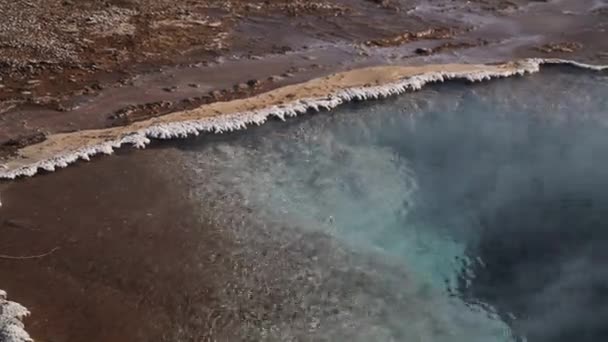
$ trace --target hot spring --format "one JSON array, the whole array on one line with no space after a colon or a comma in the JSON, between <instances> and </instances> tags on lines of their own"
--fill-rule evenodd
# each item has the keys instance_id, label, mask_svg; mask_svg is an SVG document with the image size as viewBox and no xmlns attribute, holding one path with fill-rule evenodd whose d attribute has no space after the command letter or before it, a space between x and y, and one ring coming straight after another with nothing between
<instances>
[{"instance_id":1,"label":"hot spring","mask_svg":"<svg viewBox=\"0 0 608 342\"><path fill-rule=\"evenodd\" d=\"M9 194L32 182L55 182L54 178L78 176L104 164L117 163L112 172L98 174L91 186L101 189L109 182L132 186L117 173L142 159L161 160L166 153L172 155L166 182L177 182L197 219L186 231L191 242L181 249L187 257L169 262L174 268L189 267L187 271L159 271L154 278L163 281L163 272L190 276L213 265L215 271L199 282L212 289L214 299L194 303L184 317L171 325L176 338L201 334L253 340L376 341L600 341L608 338L608 225L608 74L563 67L548 67L538 74L474 84L451 82L382 101L349 104L334 111L305 116L225 135L205 135L187 140L156 144L146 151L127 151L72 168L7 185ZM96 217L82 218L72 230L85 230L89 221L109 220L112 213L99 211ZM195 292L198 286L178 287L171 290L184 294ZM10 196L3 196L4 205L10 206ZM220 235L225 244L211 243ZM163 247L153 249L162 256Z\"/></svg>"},{"instance_id":2,"label":"hot spring","mask_svg":"<svg viewBox=\"0 0 608 342\"><path fill-rule=\"evenodd\" d=\"M362 311L373 310L377 303L378 317L365 312L354 318L354 326L339 332L347 321L330 315L318 317L321 323L338 334L329 340L338 340L342 333L371 334L363 340L448 341L506 341L526 338L530 341L601 341L608 317L606 308L608 277L602 267L608 259L608 128L608 77L564 68L550 68L541 74L471 86L451 83L377 103L349 105L336 111L222 137L206 137L181 144L187 164L202 175L194 196L205 200L210 187L220 194L232 194L260 220L295 229L301 234L324 234L336 240L344 249L390 266L387 274L374 267L372 285L357 296L339 299L351 301L343 306L365 305ZM403 287L403 296L375 292L390 286ZM402 271L404 280L390 282ZM339 291L352 291L346 283ZM335 282L330 275L320 281Z\"/></svg>"}]
</instances>

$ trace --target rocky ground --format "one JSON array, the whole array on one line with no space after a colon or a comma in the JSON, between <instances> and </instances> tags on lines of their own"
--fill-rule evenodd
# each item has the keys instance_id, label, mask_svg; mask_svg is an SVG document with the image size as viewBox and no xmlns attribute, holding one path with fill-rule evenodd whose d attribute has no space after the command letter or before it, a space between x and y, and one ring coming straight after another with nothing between
<instances>
[{"instance_id":1,"label":"rocky ground","mask_svg":"<svg viewBox=\"0 0 608 342\"><path fill-rule=\"evenodd\" d=\"M601 1L587 1L477 0L473 1L417 0L331 0L309 1L270 0L260 1L230 0L40 0L16 1L0 0L0 13L4 19L0 25L0 156L10 154L20 147L44 140L46 134L119 125L211 102L247 96L336 71L364 65L427 63L436 60L482 61L534 56L559 56L607 62L608 54L604 41L607 18L606 4ZM543 15L543 25L539 24L538 15Z\"/></svg>"},{"instance_id":2,"label":"rocky ground","mask_svg":"<svg viewBox=\"0 0 608 342\"><path fill-rule=\"evenodd\" d=\"M283 53L293 50L296 46L265 37L255 37L255 29L237 31L238 26L271 18L281 21L292 22L311 17L322 22L331 22L331 18L360 16L361 12L377 8L392 12L399 9L388 1L379 3L362 1L359 9L340 1L297 1L277 0L265 1L121 0L99 1L89 0L9 1L1 0L0 13L5 20L0 24L0 59L2 83L0 101L11 103L56 104L61 99L61 95L75 95L93 93L117 81L125 82L128 77L143 72L151 72L162 66L192 63L208 63L237 54L251 57L255 54ZM279 30L282 23L267 23Z\"/></svg>"}]
</instances>

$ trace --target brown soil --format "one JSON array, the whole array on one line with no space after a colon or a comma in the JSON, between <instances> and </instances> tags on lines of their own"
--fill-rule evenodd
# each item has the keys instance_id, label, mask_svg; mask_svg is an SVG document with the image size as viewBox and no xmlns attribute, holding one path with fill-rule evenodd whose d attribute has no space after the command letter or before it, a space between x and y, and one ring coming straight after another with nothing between
<instances>
[{"instance_id":1,"label":"brown soil","mask_svg":"<svg viewBox=\"0 0 608 342\"><path fill-rule=\"evenodd\" d=\"M296 74L304 69L291 61L271 62L254 74L257 83L253 89L234 87L251 79L232 77L231 84L226 84L226 77L217 88L208 86L216 77L207 77L215 71L206 71L234 57L254 62L268 56L309 50L309 44L364 40L390 34L392 27L371 29L366 24L382 19L398 18L396 12L366 1L293 1L281 0L259 1L226 0L222 1L150 0L71 1L67 0L9 1L1 0L0 13L4 18L13 18L0 24L0 94L0 143L8 150L18 142L22 144L41 134L111 126L219 100L240 98L279 86L270 84L269 77ZM129 101L109 110L104 104L83 115L78 110L83 104L134 86L143 75L155 75L161 91L153 96L143 96L152 84L138 84L139 91L131 93ZM176 69L197 69L198 78L189 83L193 88L186 97L170 79ZM400 29L424 27L420 19L413 17L398 21ZM305 69L314 72L322 66L311 58ZM201 82L206 86L194 91ZM276 70L266 72L272 64Z\"/></svg>"},{"instance_id":2,"label":"brown soil","mask_svg":"<svg viewBox=\"0 0 608 342\"><path fill-rule=\"evenodd\" d=\"M78 95L95 93L119 81L126 82L130 76L155 70L164 65L213 62L217 57L236 54L259 55L291 51L297 47L258 37L252 32L239 31L239 25L267 18L280 18L297 22L310 16L325 23L340 17L360 15L361 11L374 11L373 4L356 9L339 1L293 1L281 0L259 1L226 0L222 1L146 0L72 1L68 0L30 1L4 1L0 1L0 14L5 18L13 18L0 24L0 75L1 79L0 100L15 103L28 103L60 106L61 95Z\"/></svg>"},{"instance_id":3,"label":"brown soil","mask_svg":"<svg viewBox=\"0 0 608 342\"><path fill-rule=\"evenodd\" d=\"M28 330L37 341L151 341L163 336L175 313L183 303L180 296L187 292L178 274L184 271L174 263L182 263L200 240L192 240L185 232L197 226L192 209L165 179L164 171L148 172L151 160L143 161L134 168L125 169L120 157L109 161L107 167L88 173L84 178L69 176L53 180L40 178L40 182L23 184L22 193L37 194L29 199L31 208L18 202L19 193L3 190L4 202L0 224L2 235L1 247L4 254L35 253L59 248L55 253L35 260L0 260L0 277L4 288L37 315L27 319ZM205 281L193 283L204 297L204 288L211 285L212 273L208 273ZM73 188L58 197L52 196L52 189L57 186ZM112 176L117 174L131 185L127 188L111 180ZM209 246L222 243L210 230L207 235ZM161 154L167 166L171 163L171 154ZM75 199L88 199L79 203L78 209L72 205ZM29 294L25 297L19 297L18 292ZM213 272L212 265L208 265L207 271ZM173 292L172 286L182 290ZM32 291L21 291L28 286ZM57 317L70 317L64 320Z\"/></svg>"},{"instance_id":4,"label":"brown soil","mask_svg":"<svg viewBox=\"0 0 608 342\"><path fill-rule=\"evenodd\" d=\"M392 37L372 40L365 42L366 45L376 47L383 47L396 46L415 41L427 39L447 39L453 37L453 33L451 30L444 28L433 28L425 30L416 32L407 32Z\"/></svg>"},{"instance_id":5,"label":"brown soil","mask_svg":"<svg viewBox=\"0 0 608 342\"><path fill-rule=\"evenodd\" d=\"M413 1L409 2L362 0L291 1L283 0L252 1L236 0L119 0L97 1L43 0L15 1L0 0L0 15L10 19L0 24L0 108L0 143L3 155L10 153L15 145L27 144L32 138L60 132L116 126L216 101L247 97L284 85L363 65L424 63L417 57L436 55L445 63L465 53L470 62L494 62L515 57L552 56L601 61L608 49L602 38L606 23L605 7L590 6L585 2L566 1L559 4L532 0L502 1ZM547 44L566 42L570 45L557 48ZM241 86L251 80L255 81L255 87ZM545 25L538 25L538 16L543 16Z\"/></svg>"},{"instance_id":6,"label":"brown soil","mask_svg":"<svg viewBox=\"0 0 608 342\"><path fill-rule=\"evenodd\" d=\"M552 43L546 44L540 47L539 46L539 50L545 53L552 53L557 52L568 53L572 53L582 48L582 44L575 42L561 42L559 43Z\"/></svg>"}]
</instances>

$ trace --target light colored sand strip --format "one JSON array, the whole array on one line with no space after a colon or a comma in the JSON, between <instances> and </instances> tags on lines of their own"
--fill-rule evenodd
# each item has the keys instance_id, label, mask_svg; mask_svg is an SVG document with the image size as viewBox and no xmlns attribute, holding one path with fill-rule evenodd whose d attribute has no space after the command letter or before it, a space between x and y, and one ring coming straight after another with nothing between
<instances>
[{"instance_id":1,"label":"light colored sand strip","mask_svg":"<svg viewBox=\"0 0 608 342\"><path fill-rule=\"evenodd\" d=\"M0 178L11 179L21 176L33 176L40 170L53 171L57 168L62 168L80 159L85 160L96 154L110 154L125 143L142 149L150 142L150 138L161 139L181 138L205 132L220 133L243 129L252 124L261 125L273 116L283 119L305 113L310 110L331 109L349 101L381 98L421 89L425 84L457 79L468 80L473 82L538 72L542 64L565 64L598 71L608 70L608 66L598 66L558 59L525 59L497 65L469 64L453 64L414 66L385 66L359 69L336 74L302 83L281 88L246 99L214 103L191 110L174 113L120 127L52 135L43 142L20 149L17 156L0 166Z\"/></svg>"},{"instance_id":2,"label":"light colored sand strip","mask_svg":"<svg viewBox=\"0 0 608 342\"><path fill-rule=\"evenodd\" d=\"M0 289L0 342L31 342L33 341L25 330L22 320L25 317L29 315L29 311L21 305L7 300L7 293Z\"/></svg>"}]
</instances>

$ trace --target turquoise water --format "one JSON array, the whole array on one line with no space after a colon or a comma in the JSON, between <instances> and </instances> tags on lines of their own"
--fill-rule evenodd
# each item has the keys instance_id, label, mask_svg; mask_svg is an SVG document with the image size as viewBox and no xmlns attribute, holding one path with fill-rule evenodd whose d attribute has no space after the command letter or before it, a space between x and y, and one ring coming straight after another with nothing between
<instances>
[{"instance_id":1,"label":"turquoise water","mask_svg":"<svg viewBox=\"0 0 608 342\"><path fill-rule=\"evenodd\" d=\"M245 215L257 223L234 228L234 233L245 241L277 239L277 243L303 244L302 240L290 240L289 236L330 238L341 251L380 266L341 265L336 257L315 264L323 275L317 289L305 295L323 297L323 287L341 277L324 269L354 269L374 277L372 283L353 295L346 280L334 289L341 302L331 304L351 313L339 317L321 313L316 317L310 335L333 340L458 341L604 341L608 284L604 264L608 257L608 120L608 76L563 68L548 68L541 74L474 85L454 83L430 87L418 92L383 101L348 105L330 113L323 113L219 137L202 137L180 144L186 165L201 176L191 195L202 203L229 198L234 207L249 209L244 214L231 210L226 216ZM288 281L289 272L275 275L299 297L298 283ZM263 242L251 242L251 249L259 248ZM372 303L378 303L378 311L367 309Z\"/></svg>"}]
</instances>

